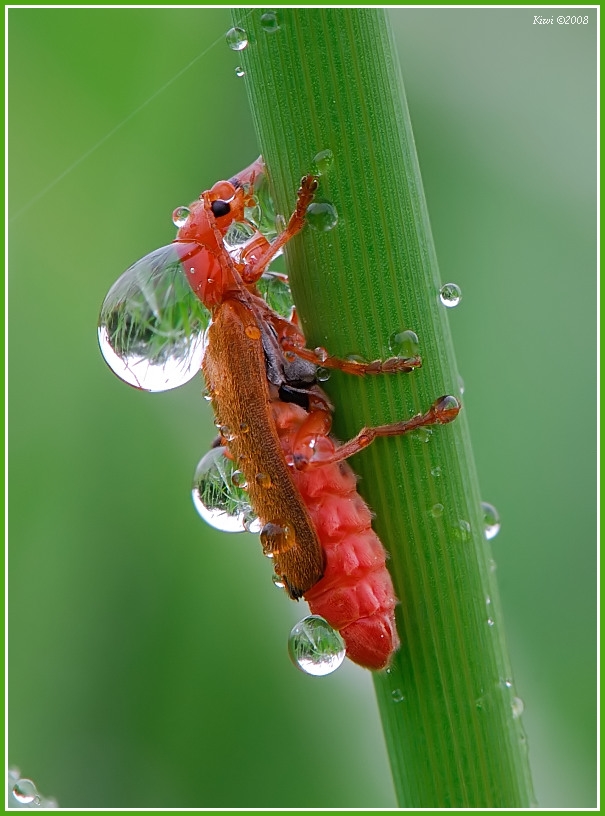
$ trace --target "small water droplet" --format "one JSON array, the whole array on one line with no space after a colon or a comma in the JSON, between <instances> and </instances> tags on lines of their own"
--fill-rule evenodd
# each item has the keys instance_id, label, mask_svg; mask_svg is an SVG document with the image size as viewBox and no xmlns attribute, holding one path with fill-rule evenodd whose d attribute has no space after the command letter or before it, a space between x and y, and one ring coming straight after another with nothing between
<instances>
[{"instance_id":1,"label":"small water droplet","mask_svg":"<svg viewBox=\"0 0 605 816\"><path fill-rule=\"evenodd\" d=\"M415 439L423 443L429 442L432 436L433 432L431 428L422 427L414 431L412 435Z\"/></svg>"},{"instance_id":2,"label":"small water droplet","mask_svg":"<svg viewBox=\"0 0 605 816\"><path fill-rule=\"evenodd\" d=\"M156 250L133 264L110 289L101 307L98 329L99 344L105 361L118 377L130 385L146 391L164 391L183 385L199 373L205 350L205 333L210 321L210 314L193 292L180 259L187 256L195 257L202 249L200 245L187 242L171 244Z\"/></svg>"},{"instance_id":3,"label":"small water droplet","mask_svg":"<svg viewBox=\"0 0 605 816\"><path fill-rule=\"evenodd\" d=\"M236 471L233 461L225 455L226 451L224 447L212 448L200 461L195 472L192 493L195 508L204 521L216 529L226 532L238 533L248 529L245 524L251 510L248 497L242 487L233 482Z\"/></svg>"},{"instance_id":4,"label":"small water droplet","mask_svg":"<svg viewBox=\"0 0 605 816\"><path fill-rule=\"evenodd\" d=\"M237 51L241 51L247 47L248 43L247 33L244 29L237 27L233 27L226 32L226 39L227 43L232 50Z\"/></svg>"},{"instance_id":5,"label":"small water droplet","mask_svg":"<svg viewBox=\"0 0 605 816\"><path fill-rule=\"evenodd\" d=\"M247 337L253 340L258 340L261 336L261 332L257 325L247 325L244 331Z\"/></svg>"},{"instance_id":6,"label":"small water droplet","mask_svg":"<svg viewBox=\"0 0 605 816\"><path fill-rule=\"evenodd\" d=\"M440 300L443 305L449 308L455 307L460 303L462 295L460 287L456 284L452 283L448 283L443 285L440 291Z\"/></svg>"},{"instance_id":7,"label":"small water droplet","mask_svg":"<svg viewBox=\"0 0 605 816\"><path fill-rule=\"evenodd\" d=\"M244 526L246 531L250 533L255 535L259 534L261 530L263 525L259 518L258 518L251 509L245 514L244 521Z\"/></svg>"},{"instance_id":8,"label":"small water droplet","mask_svg":"<svg viewBox=\"0 0 605 816\"><path fill-rule=\"evenodd\" d=\"M368 359L360 354L352 353L346 355L345 359L352 362L357 363L366 364L368 363Z\"/></svg>"},{"instance_id":9,"label":"small water droplet","mask_svg":"<svg viewBox=\"0 0 605 816\"><path fill-rule=\"evenodd\" d=\"M239 426L239 432L244 435L250 432L250 428L249 424L245 422L241 422ZM246 458L243 454L239 457L240 461L241 461Z\"/></svg>"},{"instance_id":10,"label":"small water droplet","mask_svg":"<svg viewBox=\"0 0 605 816\"><path fill-rule=\"evenodd\" d=\"M332 673L341 665L346 655L344 642L338 633L322 617L312 615L306 617L294 626L289 636L288 649L290 657L295 666L307 674L314 676L324 676Z\"/></svg>"},{"instance_id":11,"label":"small water droplet","mask_svg":"<svg viewBox=\"0 0 605 816\"><path fill-rule=\"evenodd\" d=\"M242 471L237 470L233 472L231 478L233 485L244 490L248 487L245 475Z\"/></svg>"},{"instance_id":12,"label":"small water droplet","mask_svg":"<svg viewBox=\"0 0 605 816\"><path fill-rule=\"evenodd\" d=\"M276 12L271 11L263 14L260 19L260 24L263 30L267 33L273 33L279 30L280 26L278 18Z\"/></svg>"},{"instance_id":13,"label":"small water droplet","mask_svg":"<svg viewBox=\"0 0 605 816\"><path fill-rule=\"evenodd\" d=\"M236 77L241 78L245 76L245 70L240 66L236 66L235 71Z\"/></svg>"},{"instance_id":14,"label":"small water droplet","mask_svg":"<svg viewBox=\"0 0 605 816\"><path fill-rule=\"evenodd\" d=\"M457 539L462 542L467 542L471 540L471 526L469 522L463 519L459 519L457 523L453 528L454 534Z\"/></svg>"},{"instance_id":15,"label":"small water droplet","mask_svg":"<svg viewBox=\"0 0 605 816\"><path fill-rule=\"evenodd\" d=\"M185 206L180 206L175 209L172 214L172 219L173 223L176 227L180 228L184 226L190 214L189 208Z\"/></svg>"},{"instance_id":16,"label":"small water droplet","mask_svg":"<svg viewBox=\"0 0 605 816\"><path fill-rule=\"evenodd\" d=\"M313 158L312 167L314 173L320 176L325 175L329 170L333 163L334 157L333 152L329 149L318 152Z\"/></svg>"},{"instance_id":17,"label":"small water droplet","mask_svg":"<svg viewBox=\"0 0 605 816\"><path fill-rule=\"evenodd\" d=\"M391 692L391 696L394 702L397 703L404 701L405 698L404 695L400 689L396 689Z\"/></svg>"},{"instance_id":18,"label":"small water droplet","mask_svg":"<svg viewBox=\"0 0 605 816\"><path fill-rule=\"evenodd\" d=\"M314 229L321 232L325 232L334 228L338 222L338 212L332 203L325 201L318 201L316 200L309 205L306 215L306 219L309 225Z\"/></svg>"},{"instance_id":19,"label":"small water droplet","mask_svg":"<svg viewBox=\"0 0 605 816\"><path fill-rule=\"evenodd\" d=\"M264 555L271 557L285 553L293 547L295 543L295 538L293 529L286 524L268 522L263 527L260 533L260 540Z\"/></svg>"},{"instance_id":20,"label":"small water droplet","mask_svg":"<svg viewBox=\"0 0 605 816\"><path fill-rule=\"evenodd\" d=\"M255 475L255 480L258 485L263 488L266 489L272 486L272 481L270 476L265 473L260 472Z\"/></svg>"},{"instance_id":21,"label":"small water droplet","mask_svg":"<svg viewBox=\"0 0 605 816\"><path fill-rule=\"evenodd\" d=\"M418 356L420 347L418 337L416 333L410 330L405 330L392 333L389 339L389 350L396 356L405 358L409 358Z\"/></svg>"},{"instance_id":22,"label":"small water droplet","mask_svg":"<svg viewBox=\"0 0 605 816\"><path fill-rule=\"evenodd\" d=\"M497 564L495 560L490 558L489 563L489 569L490 573L494 573L497 569Z\"/></svg>"},{"instance_id":23,"label":"small water droplet","mask_svg":"<svg viewBox=\"0 0 605 816\"><path fill-rule=\"evenodd\" d=\"M330 379L331 373L329 369L322 367L318 367L315 372L315 375L318 382L324 382Z\"/></svg>"},{"instance_id":24,"label":"small water droplet","mask_svg":"<svg viewBox=\"0 0 605 816\"><path fill-rule=\"evenodd\" d=\"M444 511L444 506L440 503L435 503L431 508L430 512L433 517L438 518L442 516Z\"/></svg>"},{"instance_id":25,"label":"small water droplet","mask_svg":"<svg viewBox=\"0 0 605 816\"><path fill-rule=\"evenodd\" d=\"M486 502L482 502L481 507L483 515L484 532L487 540L493 539L498 533L500 531L501 525L499 514L494 506Z\"/></svg>"},{"instance_id":26,"label":"small water droplet","mask_svg":"<svg viewBox=\"0 0 605 816\"><path fill-rule=\"evenodd\" d=\"M512 700L511 707L512 711L513 719L519 719L523 713L524 709L524 704L523 700L519 697L514 696Z\"/></svg>"},{"instance_id":27,"label":"small water droplet","mask_svg":"<svg viewBox=\"0 0 605 816\"><path fill-rule=\"evenodd\" d=\"M283 577L276 575L278 574L273 573L272 577L272 581L275 587L280 589L284 589L285 587L285 583L282 578Z\"/></svg>"},{"instance_id":28,"label":"small water droplet","mask_svg":"<svg viewBox=\"0 0 605 816\"><path fill-rule=\"evenodd\" d=\"M37 797L37 790L33 781L24 778L19 780L13 787L12 790L13 795L18 802L22 804L29 804L34 803Z\"/></svg>"},{"instance_id":29,"label":"small water droplet","mask_svg":"<svg viewBox=\"0 0 605 816\"><path fill-rule=\"evenodd\" d=\"M465 390L465 384L463 379L459 374L458 379L458 384L461 397L464 394Z\"/></svg>"},{"instance_id":30,"label":"small water droplet","mask_svg":"<svg viewBox=\"0 0 605 816\"><path fill-rule=\"evenodd\" d=\"M442 474L442 469L440 466L436 466L431 469L431 475L435 478L439 478Z\"/></svg>"},{"instance_id":31,"label":"small water droplet","mask_svg":"<svg viewBox=\"0 0 605 816\"><path fill-rule=\"evenodd\" d=\"M229 425L220 425L219 430L222 437L227 441L233 441L236 437L236 433L235 435Z\"/></svg>"},{"instance_id":32,"label":"small water droplet","mask_svg":"<svg viewBox=\"0 0 605 816\"><path fill-rule=\"evenodd\" d=\"M324 362L328 359L329 355L326 349L322 347L316 347L314 350L314 354L319 362Z\"/></svg>"},{"instance_id":33,"label":"small water droplet","mask_svg":"<svg viewBox=\"0 0 605 816\"><path fill-rule=\"evenodd\" d=\"M493 627L495 625L495 621L491 618L487 618L487 623L489 627Z\"/></svg>"}]
</instances>

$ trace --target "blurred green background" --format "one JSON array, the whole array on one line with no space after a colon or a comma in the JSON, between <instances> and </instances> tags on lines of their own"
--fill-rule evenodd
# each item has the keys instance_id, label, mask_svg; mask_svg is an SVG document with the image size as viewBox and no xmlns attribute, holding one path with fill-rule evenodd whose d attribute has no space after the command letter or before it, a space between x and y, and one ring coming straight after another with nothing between
<instances>
[{"instance_id":1,"label":"blurred green background","mask_svg":"<svg viewBox=\"0 0 605 816\"><path fill-rule=\"evenodd\" d=\"M9 759L63 807L394 807L395 801L369 674L349 664L324 680L305 677L290 665L285 649L288 629L305 611L271 586L270 570L254 537L215 534L197 518L189 497L193 469L213 438L213 423L198 381L176 391L152 395L129 389L110 373L97 350L96 319L105 291L131 262L173 239L172 210L247 165L259 153L236 56L221 37L231 24L229 9L13 9L9 11L10 177L9 280ZM596 580L595 485L596 232L595 181L596 10L573 7L567 13L588 15L589 25L533 26L534 9L400 9L392 12L443 280L458 282L464 297L451 319L484 499L498 506L504 525L493 543L517 688L526 704L524 716L538 802L543 807L595 806ZM155 92L193 61L168 88Z\"/></svg>"}]
</instances>

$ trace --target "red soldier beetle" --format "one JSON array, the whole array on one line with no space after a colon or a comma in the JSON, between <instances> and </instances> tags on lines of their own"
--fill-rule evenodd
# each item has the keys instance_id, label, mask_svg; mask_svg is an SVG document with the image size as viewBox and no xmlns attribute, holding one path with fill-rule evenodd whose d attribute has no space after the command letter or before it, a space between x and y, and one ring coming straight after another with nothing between
<instances>
[{"instance_id":1,"label":"red soldier beetle","mask_svg":"<svg viewBox=\"0 0 605 816\"><path fill-rule=\"evenodd\" d=\"M263 551L272 558L276 577L292 599L306 598L313 613L320 615L343 636L350 659L375 671L386 667L399 644L394 614L397 601L386 563L386 552L371 527L371 512L357 492L355 475L345 460L370 444L378 436L397 436L427 425L445 424L456 418L461 406L453 396L439 397L425 413L400 422L363 429L353 439L341 445L330 436L333 407L317 381L317 367L332 368L358 375L410 372L422 365L419 357L397 357L367 363L333 357L324 349L309 350L298 324L276 313L260 295L256 285L282 247L301 230L319 183L315 175L304 176L297 194L296 206L284 231L271 242L257 230L239 253L230 252L224 238L234 222L249 224L244 210L254 202L254 182L264 170L262 157L229 181L218 182L187 209L174 242L132 266L109 292L101 313L100 342L107 361L122 378L139 388L148 387L128 368L140 364L127 345L137 346L144 332L133 332L124 294L138 273L171 271L175 283L184 278L197 299L209 310L211 319L204 338L202 368L226 455L235 463L259 524ZM114 356L122 359L122 369L114 365ZM137 277L137 288L145 289Z\"/></svg>"}]
</instances>

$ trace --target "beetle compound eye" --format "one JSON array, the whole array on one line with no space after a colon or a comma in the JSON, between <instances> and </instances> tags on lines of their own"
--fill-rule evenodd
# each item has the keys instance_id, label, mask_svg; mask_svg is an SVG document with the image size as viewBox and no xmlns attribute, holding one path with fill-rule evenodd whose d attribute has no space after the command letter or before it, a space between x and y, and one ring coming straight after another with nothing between
<instances>
[{"instance_id":1,"label":"beetle compound eye","mask_svg":"<svg viewBox=\"0 0 605 816\"><path fill-rule=\"evenodd\" d=\"M217 218L227 215L230 211L230 205L228 202L221 200L217 200L211 203L211 208L214 216Z\"/></svg>"}]
</instances>

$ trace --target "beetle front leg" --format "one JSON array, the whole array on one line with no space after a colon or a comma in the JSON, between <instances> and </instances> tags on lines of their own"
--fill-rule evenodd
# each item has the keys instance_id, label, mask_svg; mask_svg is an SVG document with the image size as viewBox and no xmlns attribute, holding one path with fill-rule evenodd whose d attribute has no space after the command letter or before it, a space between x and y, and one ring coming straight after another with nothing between
<instances>
[{"instance_id":1,"label":"beetle front leg","mask_svg":"<svg viewBox=\"0 0 605 816\"><path fill-rule=\"evenodd\" d=\"M297 193L297 200L295 208L284 231L273 241L265 247L252 258L248 258L242 277L249 283L259 279L270 263L285 244L301 230L304 225L306 212L314 197L318 186L318 176L308 175L303 177L300 187Z\"/></svg>"}]
</instances>

